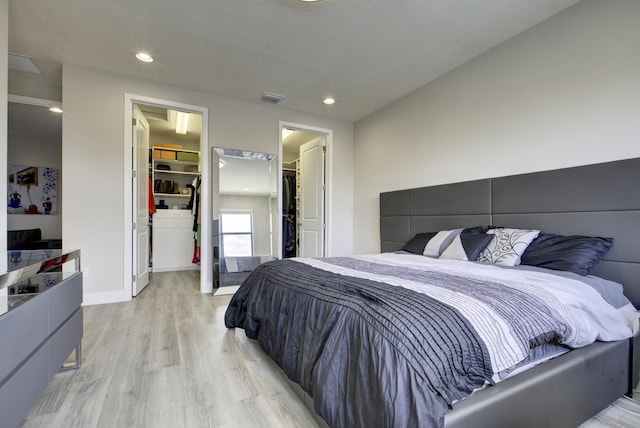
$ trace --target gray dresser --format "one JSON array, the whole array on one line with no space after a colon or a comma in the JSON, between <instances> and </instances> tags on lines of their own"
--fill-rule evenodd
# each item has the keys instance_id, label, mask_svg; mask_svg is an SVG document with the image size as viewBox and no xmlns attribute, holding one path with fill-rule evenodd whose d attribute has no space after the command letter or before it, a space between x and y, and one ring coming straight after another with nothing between
<instances>
[{"instance_id":1,"label":"gray dresser","mask_svg":"<svg viewBox=\"0 0 640 428\"><path fill-rule=\"evenodd\" d=\"M8 272L0 274L0 369L0 411L2 427L17 427L39 398L55 374L63 367L79 368L81 360L81 341L83 333L82 302L82 274L80 270L80 251L50 250L8 251Z\"/></svg>"}]
</instances>

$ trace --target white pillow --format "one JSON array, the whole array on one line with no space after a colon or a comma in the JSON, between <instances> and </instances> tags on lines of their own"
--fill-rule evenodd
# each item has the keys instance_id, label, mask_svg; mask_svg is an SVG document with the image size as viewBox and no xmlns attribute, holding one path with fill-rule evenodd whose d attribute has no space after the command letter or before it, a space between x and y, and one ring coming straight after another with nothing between
<instances>
[{"instance_id":1,"label":"white pillow","mask_svg":"<svg viewBox=\"0 0 640 428\"><path fill-rule=\"evenodd\" d=\"M487 234L494 234L495 238L479 256L478 261L485 263L509 266L519 265L522 255L529 245L539 234L540 230L529 230L505 228L488 229Z\"/></svg>"},{"instance_id":2,"label":"white pillow","mask_svg":"<svg viewBox=\"0 0 640 428\"><path fill-rule=\"evenodd\" d=\"M423 255L431 257L439 257L445 249L449 246L453 239L461 233L463 229L455 229L449 230L440 231L432 238L428 241L423 251Z\"/></svg>"}]
</instances>

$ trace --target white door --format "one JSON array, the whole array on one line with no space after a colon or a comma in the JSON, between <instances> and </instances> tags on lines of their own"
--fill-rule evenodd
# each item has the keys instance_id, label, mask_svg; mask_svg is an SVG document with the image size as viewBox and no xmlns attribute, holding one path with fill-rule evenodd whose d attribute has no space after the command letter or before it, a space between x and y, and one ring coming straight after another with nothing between
<instances>
[{"instance_id":1,"label":"white door","mask_svg":"<svg viewBox=\"0 0 640 428\"><path fill-rule=\"evenodd\" d=\"M300 208L299 229L299 257L324 257L325 237L325 137L321 137L300 146Z\"/></svg>"},{"instance_id":2,"label":"white door","mask_svg":"<svg viewBox=\"0 0 640 428\"><path fill-rule=\"evenodd\" d=\"M148 223L149 207L149 125L137 105L134 105L133 114L133 172L132 176L133 199L132 203L134 224L133 231L133 270L133 296L137 296L149 282L149 227Z\"/></svg>"}]
</instances>

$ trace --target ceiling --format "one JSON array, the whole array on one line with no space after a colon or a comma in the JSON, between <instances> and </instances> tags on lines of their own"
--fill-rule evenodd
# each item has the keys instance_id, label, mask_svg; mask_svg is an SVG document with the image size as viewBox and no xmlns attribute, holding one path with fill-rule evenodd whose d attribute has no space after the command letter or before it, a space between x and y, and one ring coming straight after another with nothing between
<instances>
[{"instance_id":1,"label":"ceiling","mask_svg":"<svg viewBox=\"0 0 640 428\"><path fill-rule=\"evenodd\" d=\"M9 0L9 52L31 56L43 76L11 71L9 77L24 86L61 85L61 64L70 64L138 77L175 86L258 103L264 91L286 96L277 106L286 109L355 122L495 46L578 2L574 0L328 0L312 3L295 0L135 0L55 0ZM141 63L133 55L142 49L156 58L153 63ZM321 103L325 96L333 96L337 101L331 107Z\"/></svg>"}]
</instances>

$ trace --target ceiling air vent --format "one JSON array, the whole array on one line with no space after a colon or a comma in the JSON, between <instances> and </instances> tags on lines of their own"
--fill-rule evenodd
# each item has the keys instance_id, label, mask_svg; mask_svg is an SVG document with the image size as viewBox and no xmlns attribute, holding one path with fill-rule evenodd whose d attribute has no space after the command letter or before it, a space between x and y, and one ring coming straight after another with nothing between
<instances>
[{"instance_id":1,"label":"ceiling air vent","mask_svg":"<svg viewBox=\"0 0 640 428\"><path fill-rule=\"evenodd\" d=\"M264 92L262 95L261 99L262 101L274 104L280 103L279 102L286 97L282 96L284 95L279 95L274 93Z\"/></svg>"},{"instance_id":2,"label":"ceiling air vent","mask_svg":"<svg viewBox=\"0 0 640 428\"><path fill-rule=\"evenodd\" d=\"M41 75L41 72L29 56L17 54L9 52L8 59L8 68L11 70Z\"/></svg>"}]
</instances>

